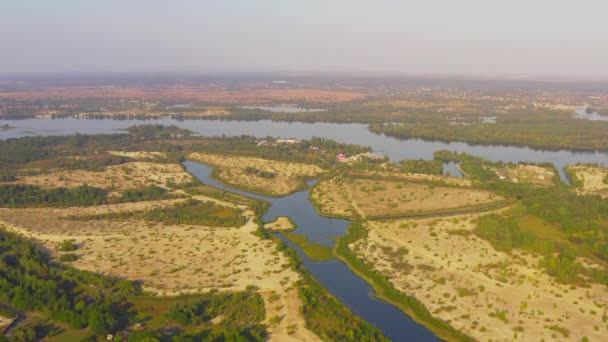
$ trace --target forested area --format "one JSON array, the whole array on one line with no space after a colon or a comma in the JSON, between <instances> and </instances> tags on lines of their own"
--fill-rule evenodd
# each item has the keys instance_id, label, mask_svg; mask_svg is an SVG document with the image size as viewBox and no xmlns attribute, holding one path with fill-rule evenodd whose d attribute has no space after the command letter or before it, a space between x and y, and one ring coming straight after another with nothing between
<instances>
[{"instance_id":1,"label":"forested area","mask_svg":"<svg viewBox=\"0 0 608 342\"><path fill-rule=\"evenodd\" d=\"M106 166L120 164L132 161L132 158L113 156L104 152L113 150L166 152L167 157L157 157L157 162L180 162L187 153L201 151L209 153L255 157L277 160L315 164L324 167L332 166L335 160L335 155L341 153L352 155L372 151L369 147L338 143L329 139L315 138L292 144L273 143L274 139L268 138L269 144L257 146L260 139L250 136L201 138L189 136L189 132L173 126L151 125L132 126L123 134L101 135L87 135L36 137L26 137L15 139L0 140L0 176L8 181L13 180L18 170L26 168L46 169L51 168L97 170Z\"/></svg>"},{"instance_id":2,"label":"forested area","mask_svg":"<svg viewBox=\"0 0 608 342\"><path fill-rule=\"evenodd\" d=\"M27 312L35 310L43 312L55 321L63 322L76 329L87 327L95 334L103 334L127 326L129 313L126 298L142 292L135 283L96 275L92 273L50 264L49 258L34 244L14 234L0 230L0 302L5 303L19 310Z\"/></svg>"},{"instance_id":3,"label":"forested area","mask_svg":"<svg viewBox=\"0 0 608 342\"><path fill-rule=\"evenodd\" d=\"M154 186L150 186L125 190L120 197L108 198L108 191L86 185L73 188L57 188L47 189L36 186L17 184L2 184L0 187L0 207L18 208L31 207L58 207L81 206L94 206L109 203L118 203L144 201L174 198L179 196L167 194L167 190Z\"/></svg>"},{"instance_id":4,"label":"forested area","mask_svg":"<svg viewBox=\"0 0 608 342\"><path fill-rule=\"evenodd\" d=\"M71 189L63 188L45 189L35 186L16 184L4 184L0 186L0 206L5 207L14 208L44 206L57 207L80 206L90 206L103 204L107 202L107 192L103 190L85 185Z\"/></svg>"},{"instance_id":5,"label":"forested area","mask_svg":"<svg viewBox=\"0 0 608 342\"><path fill-rule=\"evenodd\" d=\"M608 122L584 120L561 116L556 114L548 117L543 112L539 113L532 111L527 116L512 113L504 114L497 114L496 123L473 123L465 125L455 125L448 122L416 123L407 124L393 123L372 124L369 128L373 132L378 134L382 133L390 136L404 139L417 138L442 141L459 141L486 145L495 144L523 146L528 146L536 148L576 150L608 150L608 138L605 133L608 129Z\"/></svg>"},{"instance_id":6,"label":"forested area","mask_svg":"<svg viewBox=\"0 0 608 342\"><path fill-rule=\"evenodd\" d=\"M314 137L309 140L304 140L298 143L289 144L279 143L273 143L274 139L268 138L269 144L257 146L260 139L249 136L242 136L238 137L225 137L219 138L203 139L199 142L193 142L184 148L189 151L203 151L216 154L252 157L267 159L311 164L315 164L325 168L332 166L335 162L335 154L344 153L348 155L353 155L366 152L371 152L371 148L358 145L340 143L327 139Z\"/></svg>"},{"instance_id":7,"label":"forested area","mask_svg":"<svg viewBox=\"0 0 608 342\"><path fill-rule=\"evenodd\" d=\"M400 162L401 165L404 171L408 173L415 173L433 175L441 175L443 170L443 162L440 160L434 159L436 160L404 160Z\"/></svg>"},{"instance_id":8,"label":"forested area","mask_svg":"<svg viewBox=\"0 0 608 342\"><path fill-rule=\"evenodd\" d=\"M159 222L170 225L177 225L182 224L227 227L239 227L245 224L245 220L238 209L227 207L208 201L201 201L193 199L188 199L183 202L178 203L172 206L152 209L145 211L125 211L113 212L83 216L74 216L73 219L84 220L112 219L117 220L135 219Z\"/></svg>"},{"instance_id":9,"label":"forested area","mask_svg":"<svg viewBox=\"0 0 608 342\"><path fill-rule=\"evenodd\" d=\"M475 232L478 236L488 240L499 250L510 251L513 247L537 252L545 257L540 266L560 281L584 283L582 276L592 281L608 284L608 201L597 195L578 195L572 187L561 182L556 182L554 186L540 187L525 183L516 183L499 179L489 168L499 168L505 164L491 162L466 154L439 150L435 155L436 159L460 161L463 170L475 181L476 186L517 200L516 210L500 215L489 215L478 220ZM545 231L540 232L532 223L522 223L521 218L527 215L538 218L550 225L563 239L550 239ZM576 261L576 257L587 257L601 264L602 268L586 268ZM568 177L577 182L570 172Z\"/></svg>"},{"instance_id":10,"label":"forested area","mask_svg":"<svg viewBox=\"0 0 608 342\"><path fill-rule=\"evenodd\" d=\"M55 322L61 322L76 330L87 328L88 340L97 340L94 336L105 337L107 333L116 334L117 338L128 335L128 341L167 341L167 336L158 331L149 330L128 334L125 329L142 318L130 302L144 294L137 283L74 269L68 266L53 263L37 245L17 235L0 229L0 305L3 315L11 317L18 311L25 313L36 311L44 316L20 325L11 333L10 341L27 342L58 334L62 331ZM260 324L264 317L264 304L260 295L252 288L244 292L227 293L215 292L194 296L187 304L174 304L165 317L183 326L192 326L191 332L177 333L172 339L176 341L263 341L267 334L265 326ZM220 315L224 318L220 324L211 324L209 320ZM9 306L16 310L7 310ZM0 341L5 337L0 334Z\"/></svg>"},{"instance_id":11,"label":"forested area","mask_svg":"<svg viewBox=\"0 0 608 342\"><path fill-rule=\"evenodd\" d=\"M265 317L264 303L262 297L257 293L251 290L235 293L224 293L212 292L200 295L196 300L181 304L177 304L170 308L167 317L172 320L183 325L199 325L204 323L208 323L211 319L221 316L223 324L235 327L240 327L254 324L262 321Z\"/></svg>"}]
</instances>

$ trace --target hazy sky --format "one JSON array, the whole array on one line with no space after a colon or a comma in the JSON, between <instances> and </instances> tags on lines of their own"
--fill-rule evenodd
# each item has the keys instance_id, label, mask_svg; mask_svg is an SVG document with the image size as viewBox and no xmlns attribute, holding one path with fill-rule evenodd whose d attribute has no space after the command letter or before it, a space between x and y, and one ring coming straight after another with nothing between
<instances>
[{"instance_id":1,"label":"hazy sky","mask_svg":"<svg viewBox=\"0 0 608 342\"><path fill-rule=\"evenodd\" d=\"M367 0L232 0L0 0L0 72L53 71L193 71L197 72L310 70L315 71L397 71L416 74L443 73L528 76L533 75L592 76L608 77L608 0L425 0L409 1Z\"/></svg>"}]
</instances>

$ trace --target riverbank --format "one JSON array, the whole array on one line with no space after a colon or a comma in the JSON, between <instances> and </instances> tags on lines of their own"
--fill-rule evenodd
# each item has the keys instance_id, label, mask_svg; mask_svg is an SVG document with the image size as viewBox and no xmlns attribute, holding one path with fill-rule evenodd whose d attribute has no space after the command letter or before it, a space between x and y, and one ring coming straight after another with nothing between
<instances>
[{"instance_id":1,"label":"riverbank","mask_svg":"<svg viewBox=\"0 0 608 342\"><path fill-rule=\"evenodd\" d=\"M336 257L347 265L352 270L362 278L366 280L374 289L376 297L396 306L417 322L425 326L440 338L451 341L474 341L471 338L457 331L445 322L433 317L430 313L418 300L397 291L388 280L381 275L373 271L368 267L352 253L348 247L349 244L354 242L363 237L362 234L366 234L360 222L354 222L348 229L346 235L339 239L334 250Z\"/></svg>"}]
</instances>

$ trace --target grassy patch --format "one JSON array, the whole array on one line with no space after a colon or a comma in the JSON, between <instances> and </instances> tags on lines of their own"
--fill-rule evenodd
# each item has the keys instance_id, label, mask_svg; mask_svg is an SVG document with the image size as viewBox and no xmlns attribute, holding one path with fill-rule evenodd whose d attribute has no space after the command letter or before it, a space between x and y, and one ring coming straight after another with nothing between
<instances>
[{"instance_id":1,"label":"grassy patch","mask_svg":"<svg viewBox=\"0 0 608 342\"><path fill-rule=\"evenodd\" d=\"M281 234L292 242L300 247L309 258L313 260L318 261L328 260L334 257L333 253L331 248L309 241L307 237L303 235L287 232Z\"/></svg>"}]
</instances>

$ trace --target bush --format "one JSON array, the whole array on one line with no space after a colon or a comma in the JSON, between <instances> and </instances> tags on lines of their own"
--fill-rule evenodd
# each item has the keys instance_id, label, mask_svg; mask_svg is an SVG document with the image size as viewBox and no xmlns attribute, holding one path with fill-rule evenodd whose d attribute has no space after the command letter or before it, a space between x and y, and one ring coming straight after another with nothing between
<instances>
[{"instance_id":1,"label":"bush","mask_svg":"<svg viewBox=\"0 0 608 342\"><path fill-rule=\"evenodd\" d=\"M66 254L62 254L59 258L60 261L63 262L73 262L77 260L78 258L76 254L72 253L68 253Z\"/></svg>"},{"instance_id":2,"label":"bush","mask_svg":"<svg viewBox=\"0 0 608 342\"><path fill-rule=\"evenodd\" d=\"M66 252L73 251L77 249L77 246L72 242L68 240L65 240L59 245L58 250L62 252Z\"/></svg>"}]
</instances>

